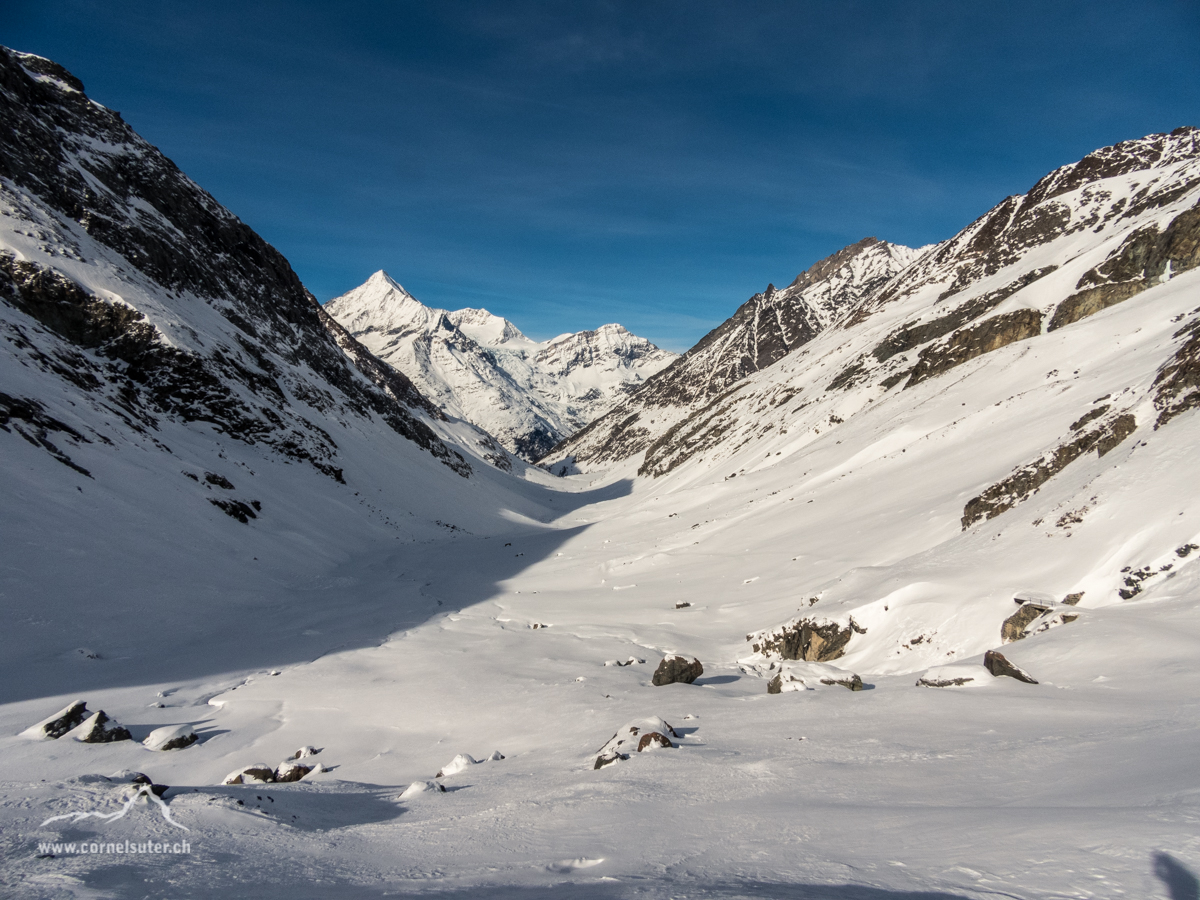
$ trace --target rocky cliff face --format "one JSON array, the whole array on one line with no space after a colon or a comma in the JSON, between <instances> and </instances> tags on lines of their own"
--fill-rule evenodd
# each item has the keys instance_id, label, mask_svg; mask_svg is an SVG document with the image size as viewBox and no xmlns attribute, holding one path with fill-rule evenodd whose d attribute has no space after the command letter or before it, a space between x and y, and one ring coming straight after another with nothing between
<instances>
[{"instance_id":1,"label":"rocky cliff face","mask_svg":"<svg viewBox=\"0 0 1200 900\"><path fill-rule=\"evenodd\" d=\"M376 354L414 383L447 414L469 421L495 436L506 449L528 460L537 460L561 439L589 423L676 357L617 325L605 325L596 330L563 335L541 344L530 340L509 321L481 309L442 310L424 306L382 270L358 288L327 303L325 311Z\"/></svg>"},{"instance_id":2,"label":"rocky cliff face","mask_svg":"<svg viewBox=\"0 0 1200 900\"><path fill-rule=\"evenodd\" d=\"M66 463L71 443L112 441L116 432L141 434L152 443L166 421L197 427L313 467L334 480L344 480L338 433L343 422L378 422L465 477L471 467L430 428L443 416L401 375L387 368L329 321L282 256L123 123L120 115L87 98L81 83L53 61L0 48L0 330L4 335L4 430L37 443Z\"/></svg>"},{"instance_id":3,"label":"rocky cliff face","mask_svg":"<svg viewBox=\"0 0 1200 900\"><path fill-rule=\"evenodd\" d=\"M679 421L681 414L703 409L747 376L772 365L809 341L879 290L916 257L920 251L867 238L815 264L780 291L770 284L764 292L753 296L729 318L668 367L651 378L605 416L555 449L547 461L570 458L589 466L621 461L643 452Z\"/></svg>"}]
</instances>

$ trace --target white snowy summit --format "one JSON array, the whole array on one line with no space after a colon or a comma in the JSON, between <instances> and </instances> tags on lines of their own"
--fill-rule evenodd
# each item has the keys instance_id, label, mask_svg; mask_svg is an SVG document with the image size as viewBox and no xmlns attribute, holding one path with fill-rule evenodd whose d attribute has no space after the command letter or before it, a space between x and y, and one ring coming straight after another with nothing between
<instances>
[{"instance_id":1,"label":"white snowy summit","mask_svg":"<svg viewBox=\"0 0 1200 900\"><path fill-rule=\"evenodd\" d=\"M467 420L495 436L507 450L534 462L557 443L595 419L645 379L671 363L676 356L612 323L591 331L564 334L543 343L532 341L508 320L479 308L450 311L425 306L381 269L372 275L364 284L326 304L325 310L372 352L411 379L421 392L448 414Z\"/></svg>"}]
</instances>

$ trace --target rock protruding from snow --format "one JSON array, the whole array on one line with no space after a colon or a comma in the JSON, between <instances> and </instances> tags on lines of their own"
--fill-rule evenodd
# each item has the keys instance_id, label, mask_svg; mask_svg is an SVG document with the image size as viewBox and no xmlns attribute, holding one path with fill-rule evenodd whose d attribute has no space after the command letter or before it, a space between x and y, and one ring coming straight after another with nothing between
<instances>
[{"instance_id":1,"label":"rock protruding from snow","mask_svg":"<svg viewBox=\"0 0 1200 900\"><path fill-rule=\"evenodd\" d=\"M662 686L675 683L683 683L690 684L703 674L703 666L698 659L694 658L690 661L685 657L677 655L664 657L653 674L652 679L653 686Z\"/></svg>"},{"instance_id":2,"label":"rock protruding from snow","mask_svg":"<svg viewBox=\"0 0 1200 900\"><path fill-rule=\"evenodd\" d=\"M108 743L133 739L130 733L126 728L106 714L102 709L94 713L65 736L84 743Z\"/></svg>"},{"instance_id":3,"label":"rock protruding from snow","mask_svg":"<svg viewBox=\"0 0 1200 900\"><path fill-rule=\"evenodd\" d=\"M278 783L288 783L298 781L314 771L315 766L306 765L292 759L281 762L274 772L274 781Z\"/></svg>"},{"instance_id":4,"label":"rock protruding from snow","mask_svg":"<svg viewBox=\"0 0 1200 900\"><path fill-rule=\"evenodd\" d=\"M621 727L597 753L593 766L594 771L616 762L628 759L631 752L640 752L661 747L672 748L676 746L670 739L680 737L671 725L659 717L650 717L632 721Z\"/></svg>"},{"instance_id":5,"label":"rock protruding from snow","mask_svg":"<svg viewBox=\"0 0 1200 900\"><path fill-rule=\"evenodd\" d=\"M147 749L158 751L168 751L186 748L197 742L199 738L192 725L188 724L174 726L167 726L153 730L142 742Z\"/></svg>"},{"instance_id":6,"label":"rock protruding from snow","mask_svg":"<svg viewBox=\"0 0 1200 900\"><path fill-rule=\"evenodd\" d=\"M296 750L291 759L301 759L317 755L322 751L319 749L312 746L305 746Z\"/></svg>"},{"instance_id":7,"label":"rock protruding from snow","mask_svg":"<svg viewBox=\"0 0 1200 900\"><path fill-rule=\"evenodd\" d=\"M978 684L975 668L964 666L942 666L931 668L919 677L916 683L917 686L936 688L958 687Z\"/></svg>"},{"instance_id":8,"label":"rock protruding from snow","mask_svg":"<svg viewBox=\"0 0 1200 900\"><path fill-rule=\"evenodd\" d=\"M69 704L61 710L21 732L21 737L40 740L56 739L63 736L82 723L89 714L86 705L86 701L76 700Z\"/></svg>"},{"instance_id":9,"label":"rock protruding from snow","mask_svg":"<svg viewBox=\"0 0 1200 900\"><path fill-rule=\"evenodd\" d=\"M989 650L984 654L984 665L991 674L996 677L1005 676L1030 684L1039 684L1035 679L1022 669L1011 662L1002 654L997 651Z\"/></svg>"},{"instance_id":10,"label":"rock protruding from snow","mask_svg":"<svg viewBox=\"0 0 1200 900\"><path fill-rule=\"evenodd\" d=\"M822 663L799 661L779 663L778 670L768 683L767 694L774 694L815 689L817 685L830 686L841 686L853 691L862 691L864 686L861 676L853 672ZM775 669L773 663L768 671Z\"/></svg>"},{"instance_id":11,"label":"rock protruding from snow","mask_svg":"<svg viewBox=\"0 0 1200 900\"><path fill-rule=\"evenodd\" d=\"M226 776L221 783L225 785L235 785L261 783L273 783L275 779L275 769L264 763L258 763L235 770Z\"/></svg>"},{"instance_id":12,"label":"rock protruding from snow","mask_svg":"<svg viewBox=\"0 0 1200 900\"><path fill-rule=\"evenodd\" d=\"M823 662L839 658L846 652L846 648L854 633L866 634L866 629L859 627L852 619L848 625L823 617L813 618L796 618L776 629L759 632L747 635L747 641L752 643L753 651L769 658Z\"/></svg>"}]
</instances>

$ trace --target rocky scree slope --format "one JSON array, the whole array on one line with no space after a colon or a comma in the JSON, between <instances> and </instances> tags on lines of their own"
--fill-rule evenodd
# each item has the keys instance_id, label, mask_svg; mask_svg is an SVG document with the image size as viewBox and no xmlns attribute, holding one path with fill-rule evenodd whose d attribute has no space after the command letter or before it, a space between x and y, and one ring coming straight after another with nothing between
<instances>
[{"instance_id":1,"label":"rocky scree slope","mask_svg":"<svg viewBox=\"0 0 1200 900\"><path fill-rule=\"evenodd\" d=\"M467 420L493 435L508 451L534 462L565 436L583 427L676 357L613 323L594 330L562 335L544 343L532 342L509 321L481 309L442 310L425 306L381 270L357 288L329 302L324 309L362 344L410 379L447 414Z\"/></svg>"},{"instance_id":2,"label":"rocky scree slope","mask_svg":"<svg viewBox=\"0 0 1200 900\"><path fill-rule=\"evenodd\" d=\"M568 460L586 470L635 457L642 453L688 413L704 408L750 374L768 367L805 344L883 286L919 254L918 250L867 238L815 264L780 291L770 284L764 292L753 296L729 318L668 367L652 377L600 419L554 448L544 461L549 468Z\"/></svg>"}]
</instances>

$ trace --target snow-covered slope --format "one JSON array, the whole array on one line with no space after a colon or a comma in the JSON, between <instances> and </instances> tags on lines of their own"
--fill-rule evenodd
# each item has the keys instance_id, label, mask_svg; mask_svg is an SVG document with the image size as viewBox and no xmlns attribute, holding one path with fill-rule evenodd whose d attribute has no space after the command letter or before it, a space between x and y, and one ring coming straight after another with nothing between
<instances>
[{"instance_id":1,"label":"snow-covered slope","mask_svg":"<svg viewBox=\"0 0 1200 900\"><path fill-rule=\"evenodd\" d=\"M212 298L166 285L44 198L79 177L106 184L96 161L61 158L30 187L7 161L2 239L13 259L45 270L6 293L3 391L20 401L3 421L0 672L0 893L21 897L344 897L827 898L831 900L1194 896L1200 856L1194 825L1200 815L1200 497L1193 472L1200 422L1196 132L1119 145L1055 174L1044 196L934 249L792 353L743 377L711 409L724 423L684 415L705 447L690 453L687 435L603 473L555 478L535 467L451 469L453 440L468 427L402 403L447 450L413 441L286 349L322 330L274 294L287 328L242 308L281 262L246 230L220 254L240 282ZM55 272L102 299L94 329L132 305L162 333L183 335L213 379L161 363L148 372L59 319L40 298ZM60 68L26 57L27 75L1 67L5 117L52 149L81 132L54 92L30 95L64 134L32 131L17 92L75 87ZM120 148L112 154L137 190L95 207L111 218L144 197L119 232L154 223L166 272L186 265L193 238L165 211ZM270 424L328 437L345 485L282 445L229 432L222 386ZM78 698L127 727L134 741L33 740L22 733ZM343 330L321 349L369 391L373 358ZM625 758L595 769L598 751L628 725L671 732ZM651 672L666 653L699 657L705 671L693 684L652 685ZM285 764L322 764L298 782L221 784L230 772ZM195 729L196 743L166 752L139 743L157 729ZM175 412L173 390L200 383L206 419ZM983 662L997 649L1037 684L991 674ZM240 502L257 517L239 522L209 501ZM258 401L265 376L282 385L283 401ZM1022 221L1059 222L1026 241ZM159 805L132 772L166 787ZM50 324L12 305L36 303Z\"/></svg>"},{"instance_id":2,"label":"snow-covered slope","mask_svg":"<svg viewBox=\"0 0 1200 900\"><path fill-rule=\"evenodd\" d=\"M543 343L532 342L509 321L481 309L463 309L451 312L424 306L381 270L362 285L326 304L325 310L374 353L408 377L446 412L474 423L496 437L507 450L534 462L556 443L593 420L647 378L670 363L676 356L612 323L591 331L565 334Z\"/></svg>"},{"instance_id":3,"label":"snow-covered slope","mask_svg":"<svg viewBox=\"0 0 1200 900\"><path fill-rule=\"evenodd\" d=\"M753 296L730 317L686 353L581 432L570 437L545 457L548 465L568 459L586 470L620 461L641 454L686 414L704 408L747 375L774 364L844 317L848 311L873 294L921 253L917 250L867 238L811 266L782 291L769 284L765 292Z\"/></svg>"}]
</instances>

